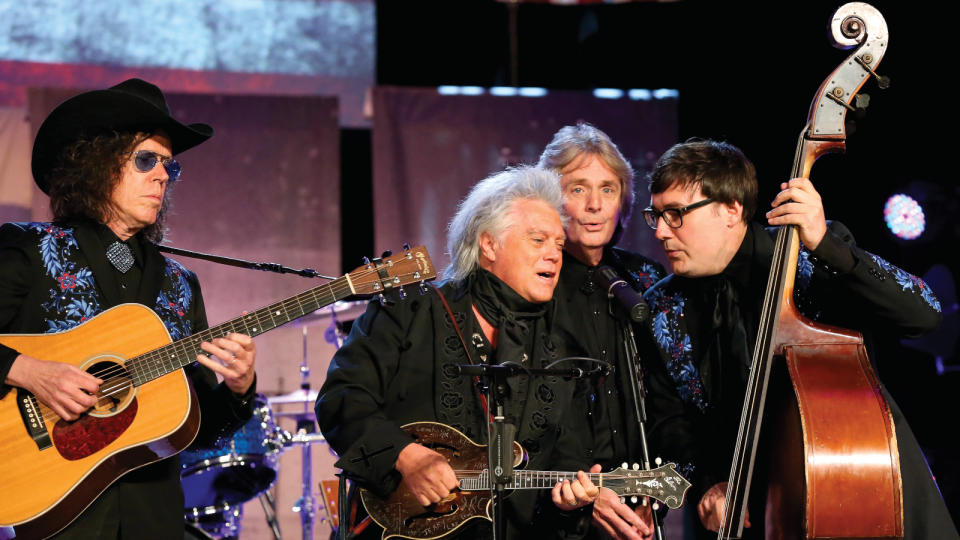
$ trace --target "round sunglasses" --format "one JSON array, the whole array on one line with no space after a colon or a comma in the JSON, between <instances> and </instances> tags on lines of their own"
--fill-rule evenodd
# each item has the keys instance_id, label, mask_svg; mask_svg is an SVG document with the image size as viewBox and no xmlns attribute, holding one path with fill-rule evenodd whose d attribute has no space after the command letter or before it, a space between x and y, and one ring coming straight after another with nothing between
<instances>
[{"instance_id":1,"label":"round sunglasses","mask_svg":"<svg viewBox=\"0 0 960 540\"><path fill-rule=\"evenodd\" d=\"M166 171L169 178L168 182L172 183L178 180L182 171L181 165L171 157L164 156L156 152L145 150L140 150L128 153L134 156L134 162L137 169L141 172L148 172L154 169L158 162L162 164Z\"/></svg>"}]
</instances>

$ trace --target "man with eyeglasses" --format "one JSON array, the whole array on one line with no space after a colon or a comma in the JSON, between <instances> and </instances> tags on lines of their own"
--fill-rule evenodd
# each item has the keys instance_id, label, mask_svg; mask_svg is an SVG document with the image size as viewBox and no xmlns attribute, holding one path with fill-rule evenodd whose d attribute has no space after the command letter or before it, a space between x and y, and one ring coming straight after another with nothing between
<instances>
[{"instance_id":1,"label":"man with eyeglasses","mask_svg":"<svg viewBox=\"0 0 960 540\"><path fill-rule=\"evenodd\" d=\"M646 222L656 231L673 273L644 294L654 314L651 324L655 345L648 371L648 409L651 419L651 443L666 459L678 462L693 484L689 500L699 519L695 526L698 539L714 537L723 519L726 487L744 399L745 389L774 247L772 232L750 221L756 208L757 182L754 167L739 149L727 143L705 140L676 144L659 159L650 176L651 204L643 212ZM770 226L796 225L802 245L798 263L795 296L797 306L808 318L862 331L868 346L873 343L870 333L912 337L934 329L941 318L939 303L924 281L855 246L850 232L840 223L826 221L821 200L809 179L797 178L784 183L765 216ZM958 538L914 437L897 406L887 395L895 420L903 483L906 538ZM762 538L766 486L755 475L744 538Z\"/></svg>"},{"instance_id":2,"label":"man with eyeglasses","mask_svg":"<svg viewBox=\"0 0 960 540\"><path fill-rule=\"evenodd\" d=\"M83 93L60 104L41 124L33 147L32 172L38 187L51 198L52 223L8 223L0 227L0 334L30 334L57 332L74 328L107 309L122 303L141 303L153 309L174 341L208 328L201 291L195 275L175 261L161 255L155 244L163 239L171 185L180 178L181 167L172 157L205 141L214 133L210 126L198 123L185 125L172 117L160 88L139 79L130 79L110 88ZM183 538L183 496L179 480L179 461L176 456L146 466L121 476L55 538ZM196 364L186 367L202 411L197 442L210 444L235 430L251 416L255 389L255 346L248 335L233 334L204 343ZM97 402L94 396L107 375L96 376L70 364L35 358L0 344L0 397L24 388L65 421L76 421ZM218 385L215 373L224 380Z\"/></svg>"},{"instance_id":3,"label":"man with eyeglasses","mask_svg":"<svg viewBox=\"0 0 960 540\"><path fill-rule=\"evenodd\" d=\"M588 427L580 438L583 448L576 450L588 460L583 466L597 464L592 471L610 470L625 463L642 462L641 442L633 408L630 374L635 370L624 346L629 318L610 302L599 271L607 266L638 291L643 292L666 274L661 264L644 256L614 247L619 239L630 216L634 200L632 167L606 133L587 123L562 127L543 151L537 166L559 173L565 208L569 218L565 226L566 241L556 297L558 306L557 331L571 346L571 354L598 359L611 365L610 374L592 378L585 386ZM653 532L647 519L649 507L625 504L611 489L602 488L597 501L580 516L571 516L568 528L574 536L579 529L591 539L604 534L618 538L635 539L649 538ZM636 339L649 339L639 327L635 333Z\"/></svg>"}]
</instances>

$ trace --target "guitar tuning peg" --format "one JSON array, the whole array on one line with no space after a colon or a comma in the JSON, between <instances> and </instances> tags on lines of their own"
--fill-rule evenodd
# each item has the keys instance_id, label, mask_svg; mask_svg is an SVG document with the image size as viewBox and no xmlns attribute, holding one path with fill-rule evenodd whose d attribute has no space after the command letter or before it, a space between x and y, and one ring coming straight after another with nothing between
<instances>
[{"instance_id":1,"label":"guitar tuning peg","mask_svg":"<svg viewBox=\"0 0 960 540\"><path fill-rule=\"evenodd\" d=\"M391 250L386 250L382 253L381 258L387 258L391 256L393 254Z\"/></svg>"},{"instance_id":2,"label":"guitar tuning peg","mask_svg":"<svg viewBox=\"0 0 960 540\"><path fill-rule=\"evenodd\" d=\"M658 511L660 509L660 505L658 502L654 502L651 506L651 507L654 511Z\"/></svg>"},{"instance_id":3,"label":"guitar tuning peg","mask_svg":"<svg viewBox=\"0 0 960 540\"><path fill-rule=\"evenodd\" d=\"M404 242L402 245L402 249L406 252L410 251L410 246L408 243Z\"/></svg>"},{"instance_id":4,"label":"guitar tuning peg","mask_svg":"<svg viewBox=\"0 0 960 540\"><path fill-rule=\"evenodd\" d=\"M632 469L635 470L639 470L640 468L639 464L638 463L634 463L632 466Z\"/></svg>"},{"instance_id":5,"label":"guitar tuning peg","mask_svg":"<svg viewBox=\"0 0 960 540\"><path fill-rule=\"evenodd\" d=\"M363 264L366 265L370 265L371 263L371 259L370 261L369 257L364 256L362 259Z\"/></svg>"},{"instance_id":6,"label":"guitar tuning peg","mask_svg":"<svg viewBox=\"0 0 960 540\"><path fill-rule=\"evenodd\" d=\"M379 294L378 296L377 294L377 299L379 302L381 306L385 307L388 305L386 299L383 294Z\"/></svg>"},{"instance_id":7,"label":"guitar tuning peg","mask_svg":"<svg viewBox=\"0 0 960 540\"><path fill-rule=\"evenodd\" d=\"M426 294L428 290L428 286L424 282L420 282L418 285L418 292L421 296L422 295Z\"/></svg>"},{"instance_id":8,"label":"guitar tuning peg","mask_svg":"<svg viewBox=\"0 0 960 540\"><path fill-rule=\"evenodd\" d=\"M398 288L398 294L400 299L402 300L407 298L407 294L403 287Z\"/></svg>"},{"instance_id":9,"label":"guitar tuning peg","mask_svg":"<svg viewBox=\"0 0 960 540\"><path fill-rule=\"evenodd\" d=\"M644 497L640 502L641 506L648 506L649 504L649 499L646 497Z\"/></svg>"},{"instance_id":10,"label":"guitar tuning peg","mask_svg":"<svg viewBox=\"0 0 960 540\"><path fill-rule=\"evenodd\" d=\"M626 469L630 468L627 462L623 462L621 465L621 468Z\"/></svg>"},{"instance_id":11,"label":"guitar tuning peg","mask_svg":"<svg viewBox=\"0 0 960 540\"><path fill-rule=\"evenodd\" d=\"M625 497L620 497L620 502L624 504L626 503L626 501Z\"/></svg>"},{"instance_id":12,"label":"guitar tuning peg","mask_svg":"<svg viewBox=\"0 0 960 540\"><path fill-rule=\"evenodd\" d=\"M662 464L662 460L660 457L656 457L655 460L654 459L656 465L659 466Z\"/></svg>"},{"instance_id":13,"label":"guitar tuning peg","mask_svg":"<svg viewBox=\"0 0 960 540\"><path fill-rule=\"evenodd\" d=\"M639 501L638 500L637 496L632 496L631 499L631 503L635 504Z\"/></svg>"}]
</instances>

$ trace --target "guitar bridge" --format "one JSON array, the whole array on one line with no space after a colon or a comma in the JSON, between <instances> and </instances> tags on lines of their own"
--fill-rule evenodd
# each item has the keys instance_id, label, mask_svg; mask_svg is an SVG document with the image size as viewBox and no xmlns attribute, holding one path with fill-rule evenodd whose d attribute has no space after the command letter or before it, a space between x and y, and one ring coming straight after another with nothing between
<instances>
[{"instance_id":1,"label":"guitar bridge","mask_svg":"<svg viewBox=\"0 0 960 540\"><path fill-rule=\"evenodd\" d=\"M36 399L33 395L24 389L17 388L17 404L20 412L21 418L28 433L37 445L40 451L52 446L52 441Z\"/></svg>"}]
</instances>

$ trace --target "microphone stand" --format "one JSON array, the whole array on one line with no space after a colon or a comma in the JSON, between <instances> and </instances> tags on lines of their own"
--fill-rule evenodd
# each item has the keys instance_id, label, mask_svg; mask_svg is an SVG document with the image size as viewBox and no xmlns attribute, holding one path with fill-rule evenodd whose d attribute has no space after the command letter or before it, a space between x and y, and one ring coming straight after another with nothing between
<instances>
[{"instance_id":1,"label":"microphone stand","mask_svg":"<svg viewBox=\"0 0 960 540\"><path fill-rule=\"evenodd\" d=\"M622 316L618 317L615 312L623 313L627 311L619 302L614 302L613 285L607 293L610 300L610 315L622 323L622 341L626 358L628 363L628 368L624 376L628 381L634 418L637 422L644 470L651 470L649 450L645 428L646 418L645 400L646 391L643 385L643 371L641 361L636 345L633 325L634 317L623 318ZM664 540L664 536L661 518L651 504L651 514L654 527L654 532L656 540ZM644 499L642 504L647 505L649 500ZM615 308L614 304L620 307Z\"/></svg>"},{"instance_id":2,"label":"microphone stand","mask_svg":"<svg viewBox=\"0 0 960 540\"><path fill-rule=\"evenodd\" d=\"M527 368L514 364L458 365L460 374L466 376L479 376L486 391L488 407L494 412L488 420L488 472L491 483L490 487L493 515L493 540L506 540L506 521L503 509L503 499L506 495L506 488L513 483L513 448L517 427L505 420L505 404L509 396L509 387L507 381L510 377L523 376L530 377L540 375L560 376L566 378L579 378L584 376L584 370L577 368L558 369L554 368Z\"/></svg>"}]
</instances>

